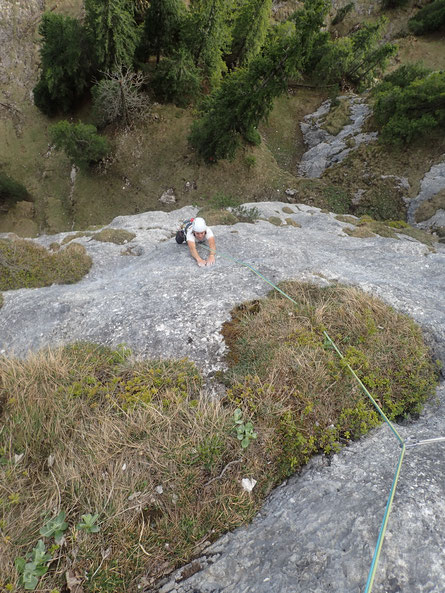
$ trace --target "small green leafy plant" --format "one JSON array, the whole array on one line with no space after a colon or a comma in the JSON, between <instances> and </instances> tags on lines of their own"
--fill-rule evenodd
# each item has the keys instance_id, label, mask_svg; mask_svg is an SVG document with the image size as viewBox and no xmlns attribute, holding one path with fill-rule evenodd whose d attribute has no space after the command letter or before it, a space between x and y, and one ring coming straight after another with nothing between
<instances>
[{"instance_id":1,"label":"small green leafy plant","mask_svg":"<svg viewBox=\"0 0 445 593\"><path fill-rule=\"evenodd\" d=\"M52 518L40 529L39 533L44 537L48 538L54 536L54 541L58 544L61 542L64 532L67 528L68 524L65 520L66 515L65 511L60 511L58 515Z\"/></svg>"},{"instance_id":2,"label":"small green leafy plant","mask_svg":"<svg viewBox=\"0 0 445 593\"><path fill-rule=\"evenodd\" d=\"M23 557L16 558L15 563L16 568L20 575L20 582L23 586L25 590L34 590L37 586L40 577L46 573L48 569L47 563L51 560L51 556L47 554L44 542L40 539L37 544L33 549L28 562Z\"/></svg>"},{"instance_id":3,"label":"small green leafy plant","mask_svg":"<svg viewBox=\"0 0 445 593\"><path fill-rule=\"evenodd\" d=\"M237 408L234 413L233 417L235 424L235 428L237 435L237 439L241 441L241 445L244 449L248 447L251 441L257 438L257 434L254 430L253 424L249 421L245 423L243 419L241 409Z\"/></svg>"},{"instance_id":4,"label":"small green leafy plant","mask_svg":"<svg viewBox=\"0 0 445 593\"><path fill-rule=\"evenodd\" d=\"M96 523L99 517L99 514L93 514L89 513L81 516L81 522L77 524L77 528L84 531L88 533L95 533L99 532L100 528Z\"/></svg>"}]
</instances>

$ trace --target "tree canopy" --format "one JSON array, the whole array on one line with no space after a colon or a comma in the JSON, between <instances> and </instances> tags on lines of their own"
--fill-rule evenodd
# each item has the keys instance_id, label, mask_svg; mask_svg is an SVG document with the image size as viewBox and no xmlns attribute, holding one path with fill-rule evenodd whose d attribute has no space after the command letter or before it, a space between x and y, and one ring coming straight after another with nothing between
<instances>
[{"instance_id":1,"label":"tree canopy","mask_svg":"<svg viewBox=\"0 0 445 593\"><path fill-rule=\"evenodd\" d=\"M76 102L89 84L90 76L90 63L86 38L83 27L76 19L51 12L43 14L39 29L39 33L42 38L40 53L41 59L41 70L39 82L34 88L34 101L37 107L50 116L60 111L65 113L72 109Z\"/></svg>"},{"instance_id":2,"label":"tree canopy","mask_svg":"<svg viewBox=\"0 0 445 593\"><path fill-rule=\"evenodd\" d=\"M89 39L90 45L93 50L96 70L109 72L120 66L132 67L135 51L138 41L138 36L136 23L134 19L134 4L129 0L85 0L85 7L86 15L85 24Z\"/></svg>"}]
</instances>

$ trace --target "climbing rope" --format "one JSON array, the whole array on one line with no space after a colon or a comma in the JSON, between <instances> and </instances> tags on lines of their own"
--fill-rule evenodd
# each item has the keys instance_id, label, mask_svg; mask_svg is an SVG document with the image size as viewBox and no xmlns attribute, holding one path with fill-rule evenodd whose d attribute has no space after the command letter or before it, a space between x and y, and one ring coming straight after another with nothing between
<instances>
[{"instance_id":1,"label":"climbing rope","mask_svg":"<svg viewBox=\"0 0 445 593\"><path fill-rule=\"evenodd\" d=\"M406 444L392 423L379 406L366 387L349 364L346 362L346 366L361 388L376 409L378 413L387 424L398 442L401 449L392 484L388 497L386 506L373 556L371 566L369 571L364 593L371 593L374 580L388 522L392 504L397 486L398 481L405 452L407 447L414 447L418 445L436 442L445 441L445 437L441 437L420 441L410 444ZM229 260L249 269L280 293L297 307L299 307L298 303L286 293L252 266L227 254L218 251L218 256ZM344 360L344 356L326 331L323 331L323 335L342 360ZM216 255L217 251L201 243L202 248L203 247Z\"/></svg>"}]
</instances>

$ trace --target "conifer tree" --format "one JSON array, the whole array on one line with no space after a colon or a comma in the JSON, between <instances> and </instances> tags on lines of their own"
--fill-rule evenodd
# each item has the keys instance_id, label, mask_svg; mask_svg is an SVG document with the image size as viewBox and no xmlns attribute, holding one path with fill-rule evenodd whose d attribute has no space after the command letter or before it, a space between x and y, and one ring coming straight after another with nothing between
<instances>
[{"instance_id":1,"label":"conifer tree","mask_svg":"<svg viewBox=\"0 0 445 593\"><path fill-rule=\"evenodd\" d=\"M262 54L251 60L247 68L240 68L225 78L220 88L213 92L205 104L202 117L193 124L189 138L190 142L204 159L211 162L233 156L242 139L253 144L259 144L260 138L257 127L261 120L266 117L273 107L273 99L286 90L289 78L302 70L319 37L324 18L328 10L328 3L324 0L306 0L304 8L296 13L292 22L288 22L275 28L268 36Z\"/></svg>"},{"instance_id":2,"label":"conifer tree","mask_svg":"<svg viewBox=\"0 0 445 593\"><path fill-rule=\"evenodd\" d=\"M264 42L269 24L270 15L272 4L272 0L245 0L238 13L234 25L231 58L231 62L235 65L246 65L250 59L258 53Z\"/></svg>"},{"instance_id":3,"label":"conifer tree","mask_svg":"<svg viewBox=\"0 0 445 593\"><path fill-rule=\"evenodd\" d=\"M95 65L98 70L109 72L122 65L130 67L133 61L134 54L138 39L137 29L134 17L134 6L131 0L85 0L86 20L86 27L95 56Z\"/></svg>"},{"instance_id":4,"label":"conifer tree","mask_svg":"<svg viewBox=\"0 0 445 593\"><path fill-rule=\"evenodd\" d=\"M194 0L190 9L186 30L186 41L196 65L202 68L212 87L216 86L221 78L221 74L227 69L222 57L230 51L231 36L229 24L234 0Z\"/></svg>"},{"instance_id":5,"label":"conifer tree","mask_svg":"<svg viewBox=\"0 0 445 593\"><path fill-rule=\"evenodd\" d=\"M43 15L39 30L42 40L42 45L40 50L41 62L41 72L39 81L33 90L35 105L42 111L50 116L60 111L65 113L72 109L77 99L82 95L89 83L90 75L90 63L85 32L80 23L76 20L70 17L48 12Z\"/></svg>"},{"instance_id":6,"label":"conifer tree","mask_svg":"<svg viewBox=\"0 0 445 593\"><path fill-rule=\"evenodd\" d=\"M144 60L150 55L156 55L156 63L159 63L161 54L168 55L174 50L177 50L180 43L180 35L181 25L185 15L185 6L182 0L151 0L150 5L146 14L141 42L138 52L139 59Z\"/></svg>"}]
</instances>

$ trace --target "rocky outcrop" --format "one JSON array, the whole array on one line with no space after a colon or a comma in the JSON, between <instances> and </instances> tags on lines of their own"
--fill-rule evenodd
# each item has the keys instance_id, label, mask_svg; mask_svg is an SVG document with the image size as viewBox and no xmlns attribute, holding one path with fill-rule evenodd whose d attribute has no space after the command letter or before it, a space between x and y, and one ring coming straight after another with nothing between
<instances>
[{"instance_id":1,"label":"rocky outcrop","mask_svg":"<svg viewBox=\"0 0 445 593\"><path fill-rule=\"evenodd\" d=\"M93 259L93 266L89 274L77 285L55 285L44 288L19 290L5 293L5 303L0 313L0 342L2 351L24 355L28 350L83 339L114 345L124 342L141 355L174 357L186 354L196 361L207 371L219 369L223 363L224 346L220 332L221 324L229 318L231 308L240 302L263 295L270 289L269 285L232 260L220 256L215 267L199 269L185 247L175 244L174 235L180 221L197 213L195 207L187 207L170 213L154 212L116 218L108 227L129 230L137 236L124 246L96 241L94 236L77 237L76 241L83 244ZM400 310L410 314L421 323L436 345L438 354L445 361L445 341L443 311L445 247L435 252L425 245L401 235L399 240L377 237L365 239L351 238L342 230L350 225L308 206L283 204L279 202L265 202L245 205L259 209L262 219L253 224L241 223L232 226L215 228L218 250L255 267L273 281L290 278L351 283L376 294ZM41 244L48 246L56 241L61 242L69 233L35 239ZM140 253L140 257L122 257L128 254Z\"/></svg>"},{"instance_id":2,"label":"rocky outcrop","mask_svg":"<svg viewBox=\"0 0 445 593\"><path fill-rule=\"evenodd\" d=\"M262 221L214 227L218 255L215 267L198 268L184 245L177 245L173 237L180 221L197 213L192 206L168 213L156 212L116 218L109 226L136 234L126 245L98 242L91 236L78 237L93 259L93 268L80 283L6 292L4 305L0 311L0 346L2 353L24 355L28 350L80 340L95 341L113 346L125 342L138 356L191 357L210 378L213 371L223 367L225 346L219 329L237 303L266 294L271 287L238 262L248 263L274 282L286 279L350 283L375 294L399 310L409 314L422 325L437 356L445 363L445 246L439 245L434 249L401 234L399 240L380 237L353 238L343 231L349 224L309 206L275 202L245 204L259 209ZM156 588L164 593L223 593L315 593L331 591L350 593L363 590L399 451L392 435L384 425L367 438L330 459L318 456L304 471L274 492L254 522L213 544L186 572L180 571ZM445 589L445 557L443 553L445 526L445 459L443 442L408 449L373 591L377 593L442 593ZM422 417L415 424L399 427L404 438L422 439L445 436L444 387ZM63 239L68 233L37 238L37 242L46 246Z\"/></svg>"},{"instance_id":3,"label":"rocky outcrop","mask_svg":"<svg viewBox=\"0 0 445 593\"><path fill-rule=\"evenodd\" d=\"M344 160L350 152L363 143L367 143L377 138L377 132L362 133L362 128L365 121L372 111L362 98L357 96L341 96L337 100L349 102L350 120L337 134L332 134L322 127L331 109L331 100L325 101L315 112L304 117L303 121L300 125L303 134L305 145L309 148L302 156L298 169L298 174L305 177L316 178L320 177L325 169Z\"/></svg>"}]
</instances>

